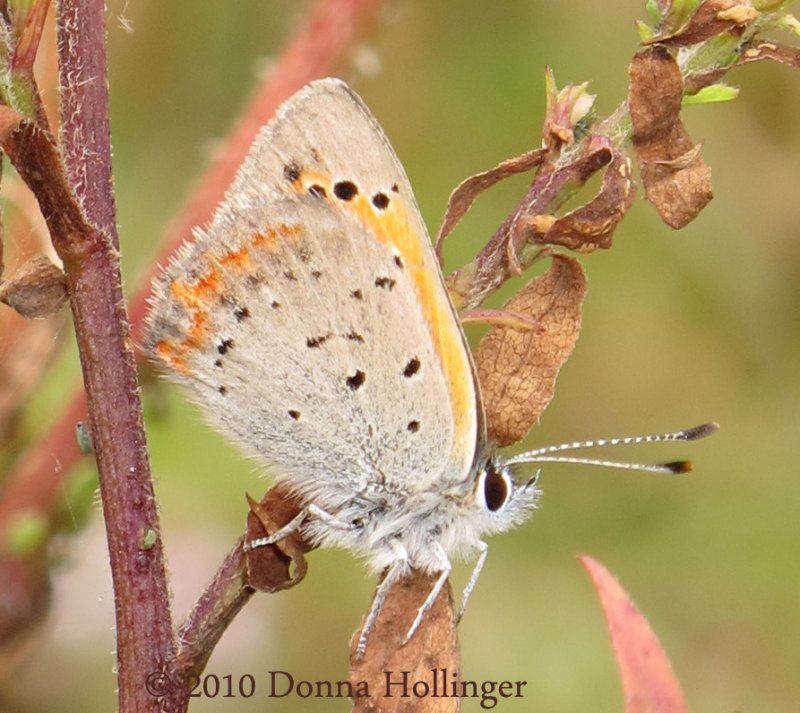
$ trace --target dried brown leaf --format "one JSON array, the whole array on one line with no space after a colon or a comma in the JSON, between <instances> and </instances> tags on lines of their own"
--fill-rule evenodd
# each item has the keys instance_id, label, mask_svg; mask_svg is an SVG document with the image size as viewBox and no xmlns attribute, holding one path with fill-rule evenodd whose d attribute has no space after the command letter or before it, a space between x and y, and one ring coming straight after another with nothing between
<instances>
[{"instance_id":1,"label":"dried brown leaf","mask_svg":"<svg viewBox=\"0 0 800 713\"><path fill-rule=\"evenodd\" d=\"M746 8L737 0L705 0L699 6L689 21L676 31L665 35L659 34L649 39L646 44L662 44L676 47L692 45L720 35L724 33L741 27L754 19L752 12L754 8Z\"/></svg>"},{"instance_id":2,"label":"dried brown leaf","mask_svg":"<svg viewBox=\"0 0 800 713\"><path fill-rule=\"evenodd\" d=\"M601 188L597 195L585 204L552 221L548 226L545 220L546 229L537 241L551 245L558 245L581 252L588 252L599 248L604 249L610 248L614 231L631 205L635 195L635 184L632 179L630 160L626 154L614 149L611 162L606 169Z\"/></svg>"},{"instance_id":3,"label":"dried brown leaf","mask_svg":"<svg viewBox=\"0 0 800 713\"><path fill-rule=\"evenodd\" d=\"M270 593L293 587L303 579L307 570L307 565L304 555L313 548L296 532L274 544L255 548L246 552L246 560L249 586L259 591ZM300 508L281 486L272 487L259 503L248 497L250 508L247 519L247 542L272 534L287 524L299 514Z\"/></svg>"},{"instance_id":4,"label":"dried brown leaf","mask_svg":"<svg viewBox=\"0 0 800 713\"><path fill-rule=\"evenodd\" d=\"M683 90L683 81L680 70L674 59L664 47L657 47L638 52L634 57L629 68L630 84L628 103L633 129L634 144L642 150L656 153L665 136L669 133L677 120L680 112Z\"/></svg>"},{"instance_id":5,"label":"dried brown leaf","mask_svg":"<svg viewBox=\"0 0 800 713\"><path fill-rule=\"evenodd\" d=\"M739 58L738 63L742 64L769 59L773 60L785 65L796 68L800 68L800 48L791 47L770 42L760 42L752 45L745 50Z\"/></svg>"},{"instance_id":6,"label":"dried brown leaf","mask_svg":"<svg viewBox=\"0 0 800 713\"><path fill-rule=\"evenodd\" d=\"M647 199L655 206L664 222L672 228L679 229L691 222L713 197L713 192L709 167L699 156L698 147L693 144L679 121L670 140L672 153L677 154L676 159L651 162L640 161L640 169ZM693 154L694 160L676 168L674 161L688 157Z\"/></svg>"},{"instance_id":7,"label":"dried brown leaf","mask_svg":"<svg viewBox=\"0 0 800 713\"><path fill-rule=\"evenodd\" d=\"M700 156L699 149L692 141L679 119L679 115L684 87L679 67L664 47L654 47L636 54L630 66L630 85L628 102L633 129L633 143L639 163L646 197L658 211L665 223L674 228L680 228L692 221L713 197L709 168Z\"/></svg>"},{"instance_id":8,"label":"dried brown leaf","mask_svg":"<svg viewBox=\"0 0 800 713\"><path fill-rule=\"evenodd\" d=\"M451 193L443 220L436 239L436 251L440 254L444 241L468 210L479 195L507 177L533 169L541 163L546 153L544 149L536 149L502 162L493 168L469 177L460 183Z\"/></svg>"},{"instance_id":9,"label":"dried brown leaf","mask_svg":"<svg viewBox=\"0 0 800 713\"><path fill-rule=\"evenodd\" d=\"M434 604L424 617L418 629L406 644L401 644L421 605L432 589L438 575L428 575L414 571L408 576L398 581L391 589L368 639L365 657L359 660L355 652L360 631L355 634L351 643L351 667L349 679L356 693L360 690L368 694L355 699L353 712L380 711L384 713L455 713L460 708L460 697L434 695L433 678L438 670L440 682L443 669L450 677L461 671L452 594L449 583L443 588ZM402 685L391 686L387 692L387 675L391 682L403 683L404 672L408 672L406 679L410 689L415 681L427 681L430 685L427 695L402 697Z\"/></svg>"},{"instance_id":10,"label":"dried brown leaf","mask_svg":"<svg viewBox=\"0 0 800 713\"><path fill-rule=\"evenodd\" d=\"M680 685L660 644L649 624L613 576L598 561L582 555L579 559L590 575L604 611L614 652L622 680L626 704L624 713L689 713Z\"/></svg>"},{"instance_id":11,"label":"dried brown leaf","mask_svg":"<svg viewBox=\"0 0 800 713\"><path fill-rule=\"evenodd\" d=\"M32 259L17 270L11 279L0 283L0 302L7 304L25 318L44 318L57 312L69 298L65 274L47 258L41 256Z\"/></svg>"},{"instance_id":12,"label":"dried brown leaf","mask_svg":"<svg viewBox=\"0 0 800 713\"><path fill-rule=\"evenodd\" d=\"M522 439L552 399L557 373L574 348L580 329L582 301L586 290L585 274L576 259L556 254L547 273L532 280L506 303L505 309L528 316L543 327L542 332L503 326L493 327L482 340L475 354L475 363L483 397L489 435L500 447L512 444Z\"/></svg>"}]
</instances>

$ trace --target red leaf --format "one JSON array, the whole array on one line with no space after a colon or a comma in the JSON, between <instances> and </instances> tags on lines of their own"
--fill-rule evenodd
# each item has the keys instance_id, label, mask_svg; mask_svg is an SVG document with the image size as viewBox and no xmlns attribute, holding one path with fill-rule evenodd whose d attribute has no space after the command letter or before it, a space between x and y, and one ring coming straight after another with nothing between
<instances>
[{"instance_id":1,"label":"red leaf","mask_svg":"<svg viewBox=\"0 0 800 713\"><path fill-rule=\"evenodd\" d=\"M614 577L597 561L584 555L578 558L590 575L604 611L613 648L620 672L625 698L625 713L689 713L680 685L660 644L649 624Z\"/></svg>"}]
</instances>

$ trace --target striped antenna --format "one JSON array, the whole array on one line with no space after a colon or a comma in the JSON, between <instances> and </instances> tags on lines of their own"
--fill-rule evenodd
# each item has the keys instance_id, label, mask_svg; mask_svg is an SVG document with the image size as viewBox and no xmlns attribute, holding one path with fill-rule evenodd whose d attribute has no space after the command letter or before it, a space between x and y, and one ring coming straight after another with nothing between
<instances>
[{"instance_id":1,"label":"striped antenna","mask_svg":"<svg viewBox=\"0 0 800 713\"><path fill-rule=\"evenodd\" d=\"M692 470L692 463L686 460L651 464L645 463L633 463L601 459L557 455L563 452L588 448L676 441L692 441L709 436L718 431L718 424L710 422L684 430L668 433L579 441L543 447L512 456L505 464L510 465L537 463L563 463L589 465L619 469L668 474L680 474Z\"/></svg>"}]
</instances>

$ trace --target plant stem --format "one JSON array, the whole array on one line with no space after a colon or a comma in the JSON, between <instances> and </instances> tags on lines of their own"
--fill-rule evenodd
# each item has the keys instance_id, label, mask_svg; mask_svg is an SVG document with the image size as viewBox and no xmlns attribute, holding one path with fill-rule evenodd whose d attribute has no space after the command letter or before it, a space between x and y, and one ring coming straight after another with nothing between
<instances>
[{"instance_id":1,"label":"plant stem","mask_svg":"<svg viewBox=\"0 0 800 713\"><path fill-rule=\"evenodd\" d=\"M52 232L53 242L64 264L70 287L71 301L97 462L115 594L119 711L161 711L160 701L148 693L143 683L147 673L165 669L173 658L174 640L160 530L148 460L134 356L129 339L130 330L122 291L112 182L104 12L104 0L61 0L57 7L57 21L63 157L69 181L91 229L79 237ZM157 536L146 544L144 536Z\"/></svg>"}]
</instances>

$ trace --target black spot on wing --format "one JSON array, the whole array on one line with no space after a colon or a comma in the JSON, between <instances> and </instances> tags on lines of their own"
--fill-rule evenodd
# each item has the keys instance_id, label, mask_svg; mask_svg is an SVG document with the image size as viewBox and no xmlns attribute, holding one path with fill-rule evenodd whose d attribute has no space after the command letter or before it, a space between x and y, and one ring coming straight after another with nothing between
<instances>
[{"instance_id":1,"label":"black spot on wing","mask_svg":"<svg viewBox=\"0 0 800 713\"><path fill-rule=\"evenodd\" d=\"M418 372L420 368L421 364L420 360L416 357L411 358L404 367L403 374L405 378L410 378Z\"/></svg>"},{"instance_id":2,"label":"black spot on wing","mask_svg":"<svg viewBox=\"0 0 800 713\"><path fill-rule=\"evenodd\" d=\"M384 289L391 291L397 282L393 279L388 277L380 276L376 278L374 283L376 287Z\"/></svg>"},{"instance_id":3,"label":"black spot on wing","mask_svg":"<svg viewBox=\"0 0 800 713\"><path fill-rule=\"evenodd\" d=\"M346 378L346 383L350 390L355 391L359 389L365 382L366 376L364 372L360 370L356 370L354 374Z\"/></svg>"},{"instance_id":4,"label":"black spot on wing","mask_svg":"<svg viewBox=\"0 0 800 713\"><path fill-rule=\"evenodd\" d=\"M234 342L232 338L227 338L218 343L217 350L219 354L224 355L234 346Z\"/></svg>"},{"instance_id":5,"label":"black spot on wing","mask_svg":"<svg viewBox=\"0 0 800 713\"><path fill-rule=\"evenodd\" d=\"M284 176L288 181L294 183L298 181L301 175L301 169L298 163L294 161L285 164L283 169Z\"/></svg>"},{"instance_id":6,"label":"black spot on wing","mask_svg":"<svg viewBox=\"0 0 800 713\"><path fill-rule=\"evenodd\" d=\"M341 181L334 184L333 191L336 197L346 202L352 201L358 193L358 188L352 181Z\"/></svg>"}]
</instances>

